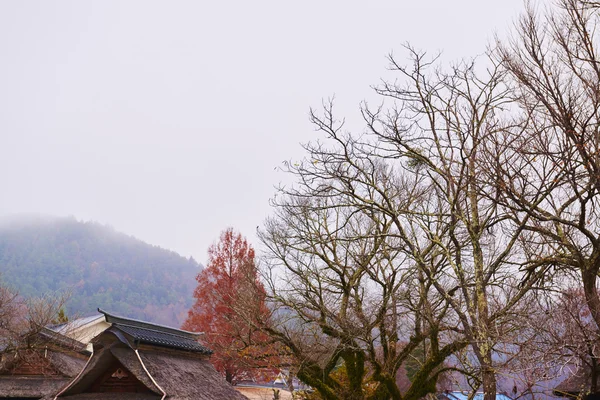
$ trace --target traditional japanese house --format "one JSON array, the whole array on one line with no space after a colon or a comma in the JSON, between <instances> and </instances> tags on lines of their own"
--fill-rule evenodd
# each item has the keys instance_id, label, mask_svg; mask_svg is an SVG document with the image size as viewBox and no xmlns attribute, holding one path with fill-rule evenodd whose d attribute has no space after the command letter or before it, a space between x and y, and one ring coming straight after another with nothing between
<instances>
[{"instance_id":1,"label":"traditional japanese house","mask_svg":"<svg viewBox=\"0 0 600 400\"><path fill-rule=\"evenodd\" d=\"M248 399L235 390L214 368L208 359L212 352L198 342L199 334L189 332L136 320L121 317L99 310L111 326L93 340L93 354L81 372L69 385L49 399L55 398L68 400L91 399L109 399L113 400L128 399L162 399L239 400Z\"/></svg>"},{"instance_id":2,"label":"traditional japanese house","mask_svg":"<svg viewBox=\"0 0 600 400\"><path fill-rule=\"evenodd\" d=\"M43 327L42 329L21 339L21 343L13 349L5 349L0 356L0 399L39 399L57 392L64 387L81 371L89 357L90 353L86 349L85 344Z\"/></svg>"}]
</instances>

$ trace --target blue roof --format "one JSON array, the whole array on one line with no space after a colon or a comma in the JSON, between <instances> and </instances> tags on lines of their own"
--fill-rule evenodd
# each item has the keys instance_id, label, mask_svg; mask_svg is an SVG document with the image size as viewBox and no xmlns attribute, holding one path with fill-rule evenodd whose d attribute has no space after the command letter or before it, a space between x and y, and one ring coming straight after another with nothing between
<instances>
[{"instance_id":1,"label":"blue roof","mask_svg":"<svg viewBox=\"0 0 600 400\"><path fill-rule=\"evenodd\" d=\"M468 400L469 396L469 392L454 391L452 392L443 393L443 397L444 396L451 400ZM510 397L504 394L496 394L496 400L512 400ZM473 400L483 400L485 395L481 392L477 392L473 398Z\"/></svg>"}]
</instances>

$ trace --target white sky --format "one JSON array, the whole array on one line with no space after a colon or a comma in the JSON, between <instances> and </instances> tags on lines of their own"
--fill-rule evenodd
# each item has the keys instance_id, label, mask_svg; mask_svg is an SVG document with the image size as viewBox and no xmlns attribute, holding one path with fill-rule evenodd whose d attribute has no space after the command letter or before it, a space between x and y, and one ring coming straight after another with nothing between
<instances>
[{"instance_id":1,"label":"white sky","mask_svg":"<svg viewBox=\"0 0 600 400\"><path fill-rule=\"evenodd\" d=\"M270 211L268 202L277 184L287 178L275 169L285 160L302 158L300 144L318 137L307 119L309 106L319 106L321 99L335 95L339 115L349 117L351 129L361 130L357 117L359 101L374 98L370 87L386 74L386 56L391 50L400 57L405 41L432 52L441 50L448 61L482 54L495 32L506 33L523 7L522 0L336 1L205 1L96 0L52 1L4 0L0 4L0 215L39 213L99 221L148 242L206 262L206 250L224 228L232 225L258 246L254 232Z\"/></svg>"}]
</instances>

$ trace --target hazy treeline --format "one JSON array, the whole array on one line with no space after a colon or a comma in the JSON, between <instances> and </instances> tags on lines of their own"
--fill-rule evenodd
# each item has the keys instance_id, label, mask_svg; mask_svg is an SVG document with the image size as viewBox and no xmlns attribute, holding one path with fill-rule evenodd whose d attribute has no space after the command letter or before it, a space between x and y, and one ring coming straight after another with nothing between
<instances>
[{"instance_id":1,"label":"hazy treeline","mask_svg":"<svg viewBox=\"0 0 600 400\"><path fill-rule=\"evenodd\" d=\"M71 294L65 305L67 316L87 316L96 312L98 307L123 315L177 326L182 323L191 304L196 274L200 271L200 265L192 259L186 259L176 253L146 243L97 223L77 221L73 218L27 217L5 221L0 224L0 266L1 278L6 285L14 289L23 297L34 297L58 291L66 291Z\"/></svg>"}]
</instances>

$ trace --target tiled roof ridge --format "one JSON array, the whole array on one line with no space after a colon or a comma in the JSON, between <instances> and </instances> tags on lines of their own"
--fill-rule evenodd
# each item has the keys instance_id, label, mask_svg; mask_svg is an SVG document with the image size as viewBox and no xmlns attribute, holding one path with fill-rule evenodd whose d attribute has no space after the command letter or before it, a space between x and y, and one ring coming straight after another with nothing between
<instances>
[{"instance_id":1,"label":"tiled roof ridge","mask_svg":"<svg viewBox=\"0 0 600 400\"><path fill-rule=\"evenodd\" d=\"M117 327L117 328L121 326L126 327L141 329L166 335L172 336L185 339L192 339L187 335L183 335L166 331L153 329L144 326L140 326L134 325L115 322L114 321L113 326ZM200 334L197 335L200 336Z\"/></svg>"},{"instance_id":2,"label":"tiled roof ridge","mask_svg":"<svg viewBox=\"0 0 600 400\"><path fill-rule=\"evenodd\" d=\"M174 336L185 337L195 340L199 337L203 335L203 333L193 332L183 330L167 326L140 320L115 315L98 308L99 313L104 314L107 322L115 324L119 324L136 328L148 329L157 332L174 335Z\"/></svg>"},{"instance_id":3,"label":"tiled roof ridge","mask_svg":"<svg viewBox=\"0 0 600 400\"><path fill-rule=\"evenodd\" d=\"M212 354L212 351L202 345L197 341L188 336L175 335L161 331L153 330L145 328L117 323L113 323L112 326L109 330L122 332L132 337L136 341L143 343L154 345L163 346L189 351L198 352L207 355Z\"/></svg>"}]
</instances>

